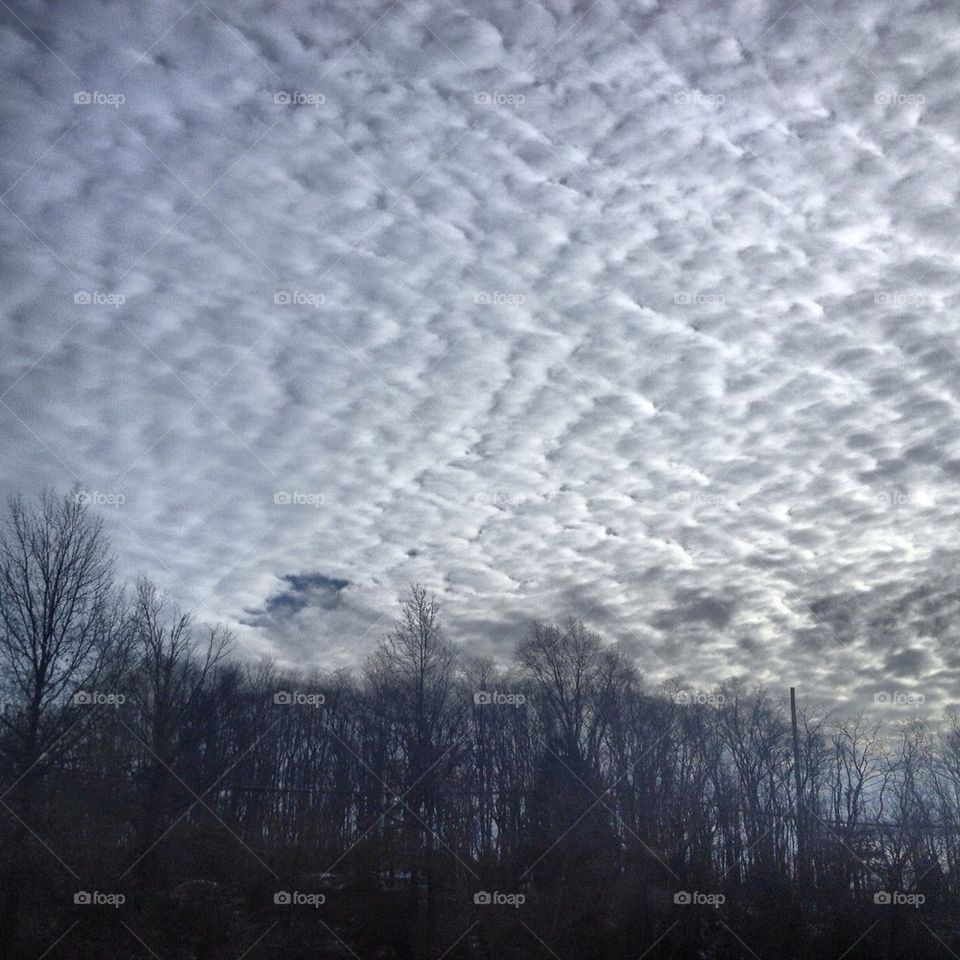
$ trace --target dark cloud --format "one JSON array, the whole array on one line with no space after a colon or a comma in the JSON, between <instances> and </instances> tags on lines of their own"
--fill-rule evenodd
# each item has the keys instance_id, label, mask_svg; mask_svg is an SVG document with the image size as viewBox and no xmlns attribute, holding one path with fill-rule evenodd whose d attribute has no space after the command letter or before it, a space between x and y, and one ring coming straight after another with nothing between
<instances>
[{"instance_id":1,"label":"dark cloud","mask_svg":"<svg viewBox=\"0 0 960 960\"><path fill-rule=\"evenodd\" d=\"M732 605L695 589L678 590L674 595L674 602L671 607L657 612L652 623L660 630L670 631L687 625L694 624L721 630L730 623L732 615Z\"/></svg>"},{"instance_id":2,"label":"dark cloud","mask_svg":"<svg viewBox=\"0 0 960 960\"><path fill-rule=\"evenodd\" d=\"M884 670L896 677L914 678L921 676L929 661L929 656L926 650L918 649L908 649L892 655L887 658L884 664Z\"/></svg>"},{"instance_id":3,"label":"dark cloud","mask_svg":"<svg viewBox=\"0 0 960 960\"><path fill-rule=\"evenodd\" d=\"M309 605L326 610L332 610L339 606L343 599L341 594L350 584L348 580L328 577L318 573L284 575L281 579L289 587L267 598L262 609L252 609L247 611L249 619L243 622L253 625L259 625L263 618L269 619L274 617L291 616L297 613Z\"/></svg>"}]
</instances>

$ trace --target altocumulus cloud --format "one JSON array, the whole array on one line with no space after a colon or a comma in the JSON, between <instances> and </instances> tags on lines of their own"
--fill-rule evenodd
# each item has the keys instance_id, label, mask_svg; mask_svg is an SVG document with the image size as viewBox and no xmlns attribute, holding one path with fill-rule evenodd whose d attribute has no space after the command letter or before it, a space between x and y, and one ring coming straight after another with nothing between
<instances>
[{"instance_id":1,"label":"altocumulus cloud","mask_svg":"<svg viewBox=\"0 0 960 960\"><path fill-rule=\"evenodd\" d=\"M3 100L3 486L8 490L79 481L102 502L125 567L147 571L206 616L233 621L248 651L319 663L348 661L368 651L405 584L422 579L443 598L452 633L487 654L508 650L524 617L578 613L638 657L649 675L680 673L700 684L734 672L863 702L885 684L907 682L941 705L958 691L954 573L960 463L957 218L957 7L901 0L864 5L823 2L424 2L52 4L27 0L0 12L5 89Z\"/></svg>"}]
</instances>

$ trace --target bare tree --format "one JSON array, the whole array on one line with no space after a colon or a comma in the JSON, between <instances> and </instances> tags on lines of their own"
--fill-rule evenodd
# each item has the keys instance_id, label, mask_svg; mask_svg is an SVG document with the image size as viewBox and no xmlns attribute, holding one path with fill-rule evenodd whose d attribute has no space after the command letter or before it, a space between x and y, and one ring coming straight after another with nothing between
<instances>
[{"instance_id":1,"label":"bare tree","mask_svg":"<svg viewBox=\"0 0 960 960\"><path fill-rule=\"evenodd\" d=\"M398 798L402 816L411 908L416 913L421 879L426 885L428 916L427 937L431 936L433 911L436 894L435 858L437 843L437 827L441 818L441 786L447 779L459 756L467 711L462 701L455 703L456 677L456 653L444 636L440 623L438 603L421 584L414 584L403 603L400 617L369 659L367 670L375 710L385 722L398 747L402 765L398 771Z\"/></svg>"},{"instance_id":2,"label":"bare tree","mask_svg":"<svg viewBox=\"0 0 960 960\"><path fill-rule=\"evenodd\" d=\"M32 822L41 777L59 757L64 755L98 713L97 699L117 696L115 686L126 664L121 597L114 588L112 564L101 520L90 513L83 497L77 491L60 498L47 491L32 505L19 498L10 501L6 526L0 534L0 658L7 708L2 712L4 768L10 779L3 792L3 806L17 820L3 906L2 927L4 948L9 954L16 939L18 891L16 875L19 853L28 834L35 829Z\"/></svg>"},{"instance_id":3,"label":"bare tree","mask_svg":"<svg viewBox=\"0 0 960 960\"><path fill-rule=\"evenodd\" d=\"M176 789L181 761L195 749L204 732L204 715L213 705L205 697L213 672L230 650L232 635L220 626L208 627L199 638L194 629L192 614L182 611L148 579L142 579L137 582L135 599L128 620L134 662L129 684L134 715L132 733L141 747L137 774L143 789L137 825L136 858L140 860L156 849L154 838L163 833L172 799L184 791ZM141 876L157 863L155 857L140 867Z\"/></svg>"}]
</instances>

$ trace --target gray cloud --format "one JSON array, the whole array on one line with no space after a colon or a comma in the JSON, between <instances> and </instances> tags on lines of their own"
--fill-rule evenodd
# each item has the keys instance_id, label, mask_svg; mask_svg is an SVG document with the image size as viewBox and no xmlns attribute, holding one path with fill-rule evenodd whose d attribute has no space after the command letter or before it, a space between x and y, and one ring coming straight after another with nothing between
<instances>
[{"instance_id":1,"label":"gray cloud","mask_svg":"<svg viewBox=\"0 0 960 960\"><path fill-rule=\"evenodd\" d=\"M251 620L245 621L254 625L259 625L275 616L292 616L308 606L316 606L326 610L333 610L340 606L343 600L342 593L349 585L349 581L335 578L330 578L318 573L309 574L288 574L281 578L286 585L284 589L268 597L262 608L246 611Z\"/></svg>"}]
</instances>

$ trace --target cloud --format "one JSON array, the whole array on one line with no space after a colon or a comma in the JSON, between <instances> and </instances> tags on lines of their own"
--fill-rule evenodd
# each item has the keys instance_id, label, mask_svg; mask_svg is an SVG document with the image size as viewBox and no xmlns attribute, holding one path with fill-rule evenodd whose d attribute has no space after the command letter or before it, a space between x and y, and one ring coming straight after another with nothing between
<instances>
[{"instance_id":1,"label":"cloud","mask_svg":"<svg viewBox=\"0 0 960 960\"><path fill-rule=\"evenodd\" d=\"M342 604L342 592L350 585L349 581L335 578L330 578L318 573L310 574L287 574L281 578L288 587L268 597L262 609L247 610L247 614L252 618L252 623L257 624L260 618L269 618L273 616L292 616L308 605L317 606L325 610L335 609Z\"/></svg>"},{"instance_id":2,"label":"cloud","mask_svg":"<svg viewBox=\"0 0 960 960\"><path fill-rule=\"evenodd\" d=\"M9 76L2 103L3 349L0 372L4 491L72 484L124 501L104 510L125 571L146 571L206 618L231 621L247 650L305 663L356 663L369 651L410 581L423 581L441 597L451 633L472 648L506 657L528 618L579 612L660 677L684 669L697 683L737 673L855 702L896 671L960 695L951 644L960 452L957 400L960 271L955 254L958 139L953 7L910 2L808 7L785 2L648 3L470 2L455 9L443 4L207 2L186 10L165 0L113 9L80 0L51 19L45 3L29 0L0 19L0 44ZM885 634L869 622L891 599L902 603Z\"/></svg>"},{"instance_id":3,"label":"cloud","mask_svg":"<svg viewBox=\"0 0 960 960\"><path fill-rule=\"evenodd\" d=\"M658 612L653 623L659 630L672 631L685 624L693 623L707 628L722 629L730 623L732 611L729 604L696 590L682 590L675 593L674 606Z\"/></svg>"},{"instance_id":4,"label":"cloud","mask_svg":"<svg viewBox=\"0 0 960 960\"><path fill-rule=\"evenodd\" d=\"M269 595L260 607L246 609L238 619L239 626L246 629L247 644L240 654L266 654L290 665L334 668L355 666L364 648L356 649L355 640L372 637L371 643L380 635L373 631L389 629L390 621L384 612L370 609L350 581L313 572L300 574L286 574L279 578L283 586Z\"/></svg>"}]
</instances>

